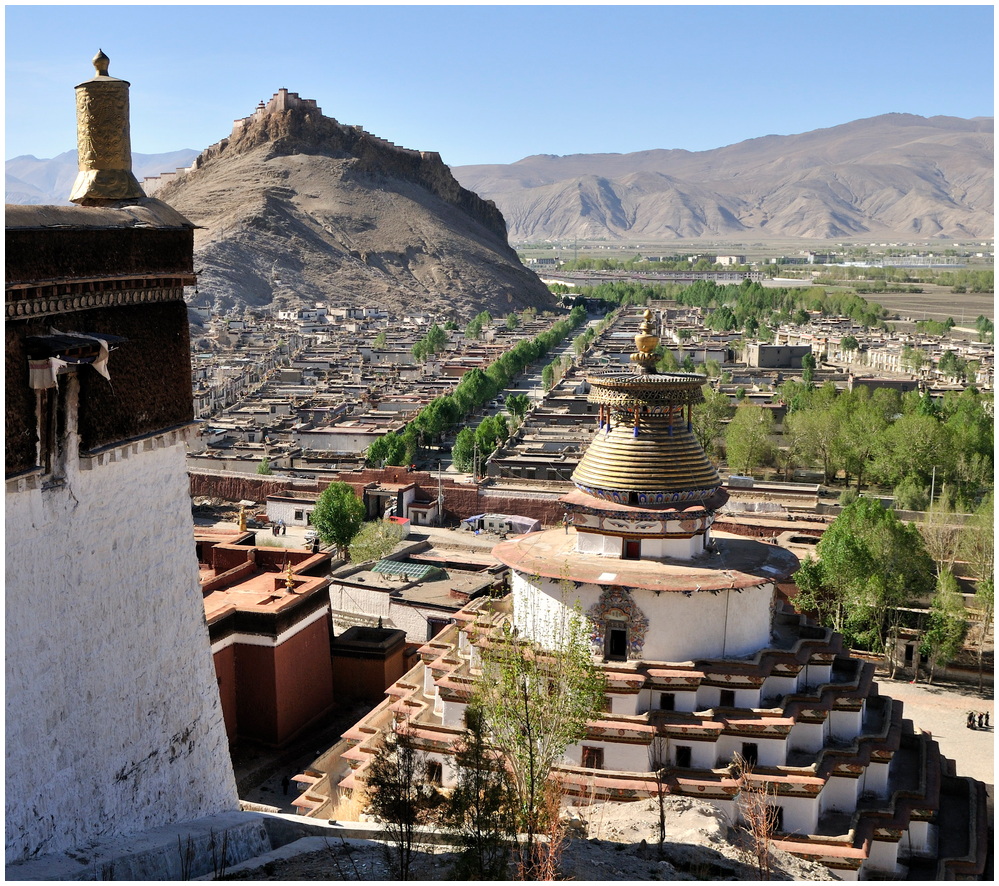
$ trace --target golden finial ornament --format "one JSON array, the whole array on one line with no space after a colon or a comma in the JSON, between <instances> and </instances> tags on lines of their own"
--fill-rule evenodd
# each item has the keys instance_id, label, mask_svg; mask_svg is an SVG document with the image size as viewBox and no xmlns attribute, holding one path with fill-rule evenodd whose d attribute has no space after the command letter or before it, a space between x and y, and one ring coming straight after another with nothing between
<instances>
[{"instance_id":1,"label":"golden finial ornament","mask_svg":"<svg viewBox=\"0 0 999 886\"><path fill-rule=\"evenodd\" d=\"M115 202L136 200L146 196L132 172L129 113L129 82L108 75L109 59L100 49L92 61L96 72L95 76L76 87L78 155L79 171L69 198L71 202L86 206L102 205Z\"/></svg>"},{"instance_id":2,"label":"golden finial ornament","mask_svg":"<svg viewBox=\"0 0 999 886\"><path fill-rule=\"evenodd\" d=\"M286 586L288 593L293 592L295 587L292 575L292 565L289 560L287 567L286 582Z\"/></svg>"},{"instance_id":3,"label":"golden finial ornament","mask_svg":"<svg viewBox=\"0 0 999 886\"><path fill-rule=\"evenodd\" d=\"M241 504L239 512L239 531L244 533L247 529L247 519L245 506Z\"/></svg>"},{"instance_id":4,"label":"golden finial ornament","mask_svg":"<svg viewBox=\"0 0 999 886\"><path fill-rule=\"evenodd\" d=\"M645 309L639 333L635 337L636 352L631 355L630 359L637 367L640 374L650 374L654 368L657 361L655 351L659 344L660 338L654 334L652 329L653 315L651 310Z\"/></svg>"},{"instance_id":5,"label":"golden finial ornament","mask_svg":"<svg viewBox=\"0 0 999 886\"><path fill-rule=\"evenodd\" d=\"M102 49L99 49L92 61L96 71L96 75L100 77L107 77L110 59L106 54L104 54Z\"/></svg>"}]
</instances>

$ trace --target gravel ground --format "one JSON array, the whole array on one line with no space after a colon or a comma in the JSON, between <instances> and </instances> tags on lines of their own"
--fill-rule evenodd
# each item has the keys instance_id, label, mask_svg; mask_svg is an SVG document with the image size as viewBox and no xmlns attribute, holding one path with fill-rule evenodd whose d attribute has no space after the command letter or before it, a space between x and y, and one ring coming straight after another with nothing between
<instances>
[{"instance_id":1,"label":"gravel ground","mask_svg":"<svg viewBox=\"0 0 999 886\"><path fill-rule=\"evenodd\" d=\"M916 727L932 734L944 754L956 762L958 775L974 777L990 785L994 784L994 763L995 745L992 725L986 730L969 730L966 725L967 712L971 710L989 712L989 722L993 725L994 705L993 693L990 688L980 692L973 686L953 683L941 684L911 683L904 681L889 680L879 676L877 680L881 694L903 701L905 718L912 720Z\"/></svg>"},{"instance_id":2,"label":"gravel ground","mask_svg":"<svg viewBox=\"0 0 999 886\"><path fill-rule=\"evenodd\" d=\"M562 856L562 878L580 881L623 880L758 880L752 859L741 846L739 835L728 826L720 812L710 805L685 798L667 797L666 841L660 854L658 843L658 808L655 799L624 804L604 803L574 810L587 835L568 838ZM396 875L383 847L365 841L312 838L282 848L270 856L252 861L228 871L226 879L267 880L391 880ZM775 850L770 879L804 881L829 881L827 868ZM451 879L452 855L435 846L415 854L410 879L428 881Z\"/></svg>"}]
</instances>

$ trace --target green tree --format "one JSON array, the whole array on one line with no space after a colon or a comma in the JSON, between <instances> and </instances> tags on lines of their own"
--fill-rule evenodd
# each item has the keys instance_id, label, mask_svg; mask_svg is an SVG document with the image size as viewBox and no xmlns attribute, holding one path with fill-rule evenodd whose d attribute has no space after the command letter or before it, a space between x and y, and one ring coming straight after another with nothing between
<instances>
[{"instance_id":1,"label":"green tree","mask_svg":"<svg viewBox=\"0 0 999 886\"><path fill-rule=\"evenodd\" d=\"M851 475L857 478L857 492L861 490L865 474L874 456L879 436L889 426L882 404L873 400L867 388L860 387L851 392L842 394L834 401L832 409L836 419L836 434L832 441L832 448L845 472L847 486Z\"/></svg>"},{"instance_id":2,"label":"green tree","mask_svg":"<svg viewBox=\"0 0 999 886\"><path fill-rule=\"evenodd\" d=\"M380 349L385 347L387 342L387 335L385 330L381 330L376 336L373 341L373 347L376 349Z\"/></svg>"},{"instance_id":3,"label":"green tree","mask_svg":"<svg viewBox=\"0 0 999 886\"><path fill-rule=\"evenodd\" d=\"M378 520L364 524L351 541L349 547L350 561L357 563L381 559L389 555L400 541L405 538L406 530L397 523L385 520Z\"/></svg>"},{"instance_id":4,"label":"green tree","mask_svg":"<svg viewBox=\"0 0 999 886\"><path fill-rule=\"evenodd\" d=\"M876 499L859 498L846 506L817 544L817 570L810 576L809 599L822 598L825 624L844 633L848 643L882 654L886 653L888 638L896 634L899 621L898 609L933 589L935 569L917 529L898 520L894 511L883 508Z\"/></svg>"},{"instance_id":5,"label":"green tree","mask_svg":"<svg viewBox=\"0 0 999 886\"><path fill-rule=\"evenodd\" d=\"M678 371L679 367L677 360L672 351L668 348L664 348L662 355L657 362L656 367L656 371L662 373L670 373Z\"/></svg>"},{"instance_id":6,"label":"green tree","mask_svg":"<svg viewBox=\"0 0 999 886\"><path fill-rule=\"evenodd\" d=\"M507 397L505 405L508 412L519 420L523 419L530 407L530 397L526 394L514 394Z\"/></svg>"},{"instance_id":7,"label":"green tree","mask_svg":"<svg viewBox=\"0 0 999 886\"><path fill-rule=\"evenodd\" d=\"M587 721L603 708L604 688L602 677L593 662L590 649L590 624L578 608L560 609L561 614L522 612L517 614L518 631L508 621L489 645L482 648L482 672L473 692L492 742L505 761L516 795L518 824L525 838L519 844L521 877L534 880L546 868L545 843L537 839L551 824L545 818L554 811L546 796L551 768L560 760L568 747L585 736Z\"/></svg>"},{"instance_id":8,"label":"green tree","mask_svg":"<svg viewBox=\"0 0 999 886\"><path fill-rule=\"evenodd\" d=\"M806 388L811 389L813 382L814 371L816 367L816 361L814 356L810 352L802 357L802 381Z\"/></svg>"},{"instance_id":9,"label":"green tree","mask_svg":"<svg viewBox=\"0 0 999 886\"><path fill-rule=\"evenodd\" d=\"M715 455L718 450L717 442L721 437L725 423L732 415L734 408L726 394L713 390L706 385L702 388L705 402L693 410L692 421L692 428L694 435L705 452L710 456Z\"/></svg>"},{"instance_id":10,"label":"green tree","mask_svg":"<svg viewBox=\"0 0 999 886\"><path fill-rule=\"evenodd\" d=\"M963 599L960 593L957 580L949 569L944 569L938 577L937 588L932 600L928 624L920 645L920 653L928 658L929 668L929 677L928 682L932 683L938 666L945 666L959 654L962 648L966 627Z\"/></svg>"},{"instance_id":11,"label":"green tree","mask_svg":"<svg viewBox=\"0 0 999 886\"><path fill-rule=\"evenodd\" d=\"M475 432L470 428L465 427L459 432L452 449L452 459L455 466L459 471L466 472L472 470L475 451Z\"/></svg>"},{"instance_id":12,"label":"green tree","mask_svg":"<svg viewBox=\"0 0 999 886\"><path fill-rule=\"evenodd\" d=\"M893 491L895 506L898 510L913 511L924 511L929 503L929 489L925 487L912 476L908 476L895 486Z\"/></svg>"},{"instance_id":13,"label":"green tree","mask_svg":"<svg viewBox=\"0 0 999 886\"><path fill-rule=\"evenodd\" d=\"M554 385L554 379L555 371L553 365L551 363L544 365L542 372L542 381L544 389L547 391L551 390Z\"/></svg>"},{"instance_id":14,"label":"green tree","mask_svg":"<svg viewBox=\"0 0 999 886\"><path fill-rule=\"evenodd\" d=\"M386 851L397 880L408 880L411 871L417 829L429 821L431 812L440 800L428 779L425 754L416 749L407 728L389 730L382 745L365 771L365 781L369 813L382 823L394 847L394 852Z\"/></svg>"},{"instance_id":15,"label":"green tree","mask_svg":"<svg viewBox=\"0 0 999 886\"><path fill-rule=\"evenodd\" d=\"M918 374L926 362L925 352L907 345L903 347L900 359L903 370L913 374Z\"/></svg>"},{"instance_id":16,"label":"green tree","mask_svg":"<svg viewBox=\"0 0 999 886\"><path fill-rule=\"evenodd\" d=\"M259 475L269 475L273 473L270 461L268 457L264 456L258 466L256 472Z\"/></svg>"},{"instance_id":17,"label":"green tree","mask_svg":"<svg viewBox=\"0 0 999 886\"><path fill-rule=\"evenodd\" d=\"M520 321L516 313L510 313L506 319L506 327L508 331L513 331L517 329L520 324Z\"/></svg>"},{"instance_id":18,"label":"green tree","mask_svg":"<svg viewBox=\"0 0 999 886\"><path fill-rule=\"evenodd\" d=\"M347 552L350 543L363 524L366 515L364 503L348 484L338 481L334 481L322 491L318 497L311 517L312 523L324 543L336 547L338 554L342 555Z\"/></svg>"},{"instance_id":19,"label":"green tree","mask_svg":"<svg viewBox=\"0 0 999 886\"><path fill-rule=\"evenodd\" d=\"M394 465L399 466L411 463L407 458L407 445L403 435L393 432L388 432L371 443L365 452L365 463L372 467L381 467L385 465Z\"/></svg>"},{"instance_id":20,"label":"green tree","mask_svg":"<svg viewBox=\"0 0 999 886\"><path fill-rule=\"evenodd\" d=\"M776 450L770 438L774 429L773 413L768 409L750 404L743 404L738 407L725 432L726 456L730 469L738 473L751 473L753 469L770 463Z\"/></svg>"},{"instance_id":21,"label":"green tree","mask_svg":"<svg viewBox=\"0 0 999 886\"><path fill-rule=\"evenodd\" d=\"M920 414L904 414L891 424L872 416L866 409L853 426L856 441L872 455L871 471L877 479L888 486L896 486L909 476L921 486L929 486L934 466L940 466L950 460L947 451L946 434L938 419ZM873 422L864 435L866 420ZM937 492L942 487L938 481Z\"/></svg>"},{"instance_id":22,"label":"green tree","mask_svg":"<svg viewBox=\"0 0 999 886\"><path fill-rule=\"evenodd\" d=\"M491 746L479 705L474 699L465 710L466 731L455 746L454 761L458 779L442 808L441 821L456 836L460 852L452 870L453 878L459 880L509 880L510 847L518 832L516 816L516 797L501 756Z\"/></svg>"},{"instance_id":23,"label":"green tree","mask_svg":"<svg viewBox=\"0 0 999 886\"><path fill-rule=\"evenodd\" d=\"M475 432L475 443L478 448L480 457L485 458L496 448L499 430L493 417L486 417L478 425Z\"/></svg>"}]
</instances>

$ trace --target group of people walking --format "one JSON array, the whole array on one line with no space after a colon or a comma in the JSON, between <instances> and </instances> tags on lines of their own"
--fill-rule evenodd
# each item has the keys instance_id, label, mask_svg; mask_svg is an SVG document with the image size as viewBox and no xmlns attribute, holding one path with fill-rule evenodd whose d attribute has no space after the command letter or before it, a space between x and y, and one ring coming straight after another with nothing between
<instances>
[{"instance_id":1,"label":"group of people walking","mask_svg":"<svg viewBox=\"0 0 999 886\"><path fill-rule=\"evenodd\" d=\"M990 728L989 719L989 712L985 712L967 711L967 728L972 729L986 729Z\"/></svg>"},{"instance_id":2,"label":"group of people walking","mask_svg":"<svg viewBox=\"0 0 999 886\"><path fill-rule=\"evenodd\" d=\"M281 535L285 535L287 530L286 525L283 518L272 525L272 534L275 536Z\"/></svg>"}]
</instances>

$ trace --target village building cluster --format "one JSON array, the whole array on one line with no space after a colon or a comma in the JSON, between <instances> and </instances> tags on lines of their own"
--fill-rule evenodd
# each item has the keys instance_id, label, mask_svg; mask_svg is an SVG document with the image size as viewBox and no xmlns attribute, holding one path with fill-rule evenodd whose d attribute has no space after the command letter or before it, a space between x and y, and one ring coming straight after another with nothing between
<instances>
[{"instance_id":1,"label":"village building cluster","mask_svg":"<svg viewBox=\"0 0 999 886\"><path fill-rule=\"evenodd\" d=\"M707 333L697 312L657 303L641 314L625 310L574 357L564 345L550 391L537 387L523 421L471 475L431 462L406 466L366 465L370 441L397 430L471 369L486 367L521 338L548 330L553 318L523 314L517 324L486 323L481 337L450 328L443 348L418 360L412 348L440 318L321 307L204 320L207 332L190 336L185 290L195 285L193 224L137 186L128 163L127 82L108 76L108 57L98 53L95 77L77 87L81 157L73 207L20 207L7 215L6 513L7 541L6 861L9 879L182 879L210 874L223 832L231 861L262 855L287 838L292 826L241 807L228 750L242 739L281 750L344 702L367 701L373 710L296 782L305 786L295 803L304 818L327 818L336 789L358 787L379 735L401 718L410 719L443 784L455 777L448 750L459 733L477 665L476 643L506 623L542 645L552 641L530 612L561 613L568 584L593 624L592 652L607 680L606 708L555 773L571 794L630 800L650 792L648 743L662 737L675 793L709 800L735 819L738 783L727 766L736 752L777 788L779 845L827 864L845 878L895 874L912 858L937 858L946 814L961 809L962 852L940 858L945 875L982 872L985 789L956 774L933 740L902 717L901 705L879 695L871 664L848 656L839 637L791 611L792 572L826 525L815 484L757 484L719 475L692 434L692 414L702 399L700 374L655 372L653 351L662 339L698 366L715 359L731 373L715 382L724 393L766 397L781 378L801 372L804 353L822 353L820 373L837 384L881 383L877 373L834 366L816 328L745 361L731 338ZM362 498L368 518L396 520L403 537L386 555L354 564L305 535L317 497L333 478L347 483ZM191 521L191 495L239 503L236 521ZM303 532L290 541L255 531L267 523ZM736 505L746 494L769 505L747 517ZM930 369L912 384L935 387ZM275 102L306 102L283 90ZM447 526L433 538L413 530ZM499 396L484 412L505 409Z\"/></svg>"}]
</instances>

